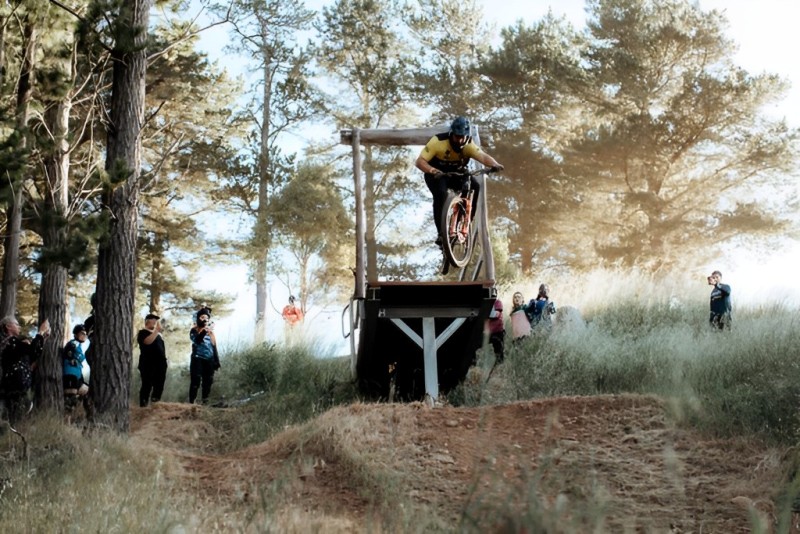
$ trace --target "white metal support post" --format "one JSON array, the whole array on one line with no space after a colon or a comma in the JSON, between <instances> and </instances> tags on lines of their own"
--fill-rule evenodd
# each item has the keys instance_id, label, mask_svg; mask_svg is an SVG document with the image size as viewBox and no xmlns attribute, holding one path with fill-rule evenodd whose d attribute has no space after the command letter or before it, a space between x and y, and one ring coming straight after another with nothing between
<instances>
[{"instance_id":1,"label":"white metal support post","mask_svg":"<svg viewBox=\"0 0 800 534\"><path fill-rule=\"evenodd\" d=\"M466 320L465 316L455 318L441 334L437 337L435 333L435 316L422 316L422 333L421 337L400 318L389 319L418 346L423 350L424 371L426 394L434 404L438 399L439 391L437 351L458 329Z\"/></svg>"}]
</instances>

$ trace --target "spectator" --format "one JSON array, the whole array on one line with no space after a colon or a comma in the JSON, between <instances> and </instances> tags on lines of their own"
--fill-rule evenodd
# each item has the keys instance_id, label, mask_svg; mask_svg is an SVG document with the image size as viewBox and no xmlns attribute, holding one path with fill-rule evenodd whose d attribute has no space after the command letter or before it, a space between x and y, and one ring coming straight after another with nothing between
<instances>
[{"instance_id":1,"label":"spectator","mask_svg":"<svg viewBox=\"0 0 800 534\"><path fill-rule=\"evenodd\" d=\"M83 349L83 344L87 339L87 330L84 324L78 324L73 329L73 339L66 344L62 352L63 374L63 383L65 403L65 409L68 415L73 411L79 401L82 402L87 419L92 420L94 415L93 406L89 393L89 367Z\"/></svg>"},{"instance_id":2,"label":"spectator","mask_svg":"<svg viewBox=\"0 0 800 534\"><path fill-rule=\"evenodd\" d=\"M531 312L531 321L532 327L541 326L549 330L552 325L552 317L556 312L556 308L554 302L549 299L549 286L541 283L537 297L529 303L529 308Z\"/></svg>"},{"instance_id":3,"label":"spectator","mask_svg":"<svg viewBox=\"0 0 800 534\"><path fill-rule=\"evenodd\" d=\"M290 295L288 303L282 310L282 316L288 326L293 327L303 321L304 315L301 309L295 306L295 297Z\"/></svg>"},{"instance_id":4,"label":"spectator","mask_svg":"<svg viewBox=\"0 0 800 534\"><path fill-rule=\"evenodd\" d=\"M707 279L709 285L713 286L710 296L710 314L709 323L712 328L716 330L731 329L731 314L732 308L730 294L731 296L731 286L721 283L722 275L720 271L715 270Z\"/></svg>"},{"instance_id":5,"label":"spectator","mask_svg":"<svg viewBox=\"0 0 800 534\"><path fill-rule=\"evenodd\" d=\"M295 328L304 320L304 314L301 308L295 305L295 297L290 295L288 304L283 309L281 314L285 322L285 340L288 344L296 342L299 334L299 329Z\"/></svg>"},{"instance_id":6,"label":"spectator","mask_svg":"<svg viewBox=\"0 0 800 534\"><path fill-rule=\"evenodd\" d=\"M512 301L512 311L510 315L512 330L512 340L517 341L526 337L531 334L531 308L530 304L525 304L523 294L517 291L513 296Z\"/></svg>"},{"instance_id":7,"label":"spectator","mask_svg":"<svg viewBox=\"0 0 800 534\"><path fill-rule=\"evenodd\" d=\"M213 323L210 323L211 312L210 308L204 307L197 312L196 324L190 331L190 338L192 342L192 351L190 365L190 381L189 402L193 404L196 399L198 390L202 384L201 398L203 405L207 403L216 370L220 368L219 360L215 337L213 331Z\"/></svg>"},{"instance_id":8,"label":"spectator","mask_svg":"<svg viewBox=\"0 0 800 534\"><path fill-rule=\"evenodd\" d=\"M493 348L495 356L495 364L503 363L504 357L504 341L505 333L504 320L502 315L503 311L502 300L496 299L487 321L487 329L489 333L489 342Z\"/></svg>"},{"instance_id":9,"label":"spectator","mask_svg":"<svg viewBox=\"0 0 800 534\"><path fill-rule=\"evenodd\" d=\"M163 328L158 315L146 314L144 328L138 332L137 337L140 353L138 367L141 378L141 388L139 394L139 407L145 407L151 402L157 402L161 399L165 383L168 365L163 337L161 335Z\"/></svg>"},{"instance_id":10,"label":"spectator","mask_svg":"<svg viewBox=\"0 0 800 534\"><path fill-rule=\"evenodd\" d=\"M19 324L13 316L9 316L0 320L0 366L2 373L0 380L0 393L10 425L16 424L24 413L31 410L32 406L29 396L35 366L42 352L44 340L50 333L49 321L45 319L39 327L38 333L32 341L21 337Z\"/></svg>"},{"instance_id":11,"label":"spectator","mask_svg":"<svg viewBox=\"0 0 800 534\"><path fill-rule=\"evenodd\" d=\"M94 349L95 317L96 301L97 297L96 293L93 293L90 298L91 308L90 314L86 319L83 324L86 330L86 335L89 342L88 348L85 351L86 360L90 368L95 364L94 358L95 356Z\"/></svg>"}]
</instances>

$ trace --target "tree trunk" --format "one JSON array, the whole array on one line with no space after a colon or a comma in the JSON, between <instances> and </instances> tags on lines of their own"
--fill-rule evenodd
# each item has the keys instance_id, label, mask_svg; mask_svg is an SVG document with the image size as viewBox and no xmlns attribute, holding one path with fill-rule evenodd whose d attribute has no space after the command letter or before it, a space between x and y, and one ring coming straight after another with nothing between
<instances>
[{"instance_id":1,"label":"tree trunk","mask_svg":"<svg viewBox=\"0 0 800 534\"><path fill-rule=\"evenodd\" d=\"M267 332L266 323L267 301L267 264L266 253L263 254L259 253L255 261L256 297L256 318L254 334L254 342L257 344L265 342Z\"/></svg>"},{"instance_id":2,"label":"tree trunk","mask_svg":"<svg viewBox=\"0 0 800 534\"><path fill-rule=\"evenodd\" d=\"M0 6L0 10L3 10L3 16L0 20L0 87L3 87L5 85L6 75L6 62L5 39L5 34L6 22L8 17L5 14L5 10Z\"/></svg>"},{"instance_id":3,"label":"tree trunk","mask_svg":"<svg viewBox=\"0 0 800 534\"><path fill-rule=\"evenodd\" d=\"M0 297L0 317L14 316L16 312L16 304L19 263L19 252L21 232L21 220L22 196L19 184L16 184L12 199L6 211L6 234L3 242L4 250L2 283Z\"/></svg>"},{"instance_id":4,"label":"tree trunk","mask_svg":"<svg viewBox=\"0 0 800 534\"><path fill-rule=\"evenodd\" d=\"M528 275L532 274L533 268L533 250L531 245L529 241L525 240L524 242L520 243L519 247L520 257L520 263L521 271L524 275Z\"/></svg>"},{"instance_id":5,"label":"tree trunk","mask_svg":"<svg viewBox=\"0 0 800 534\"><path fill-rule=\"evenodd\" d=\"M0 317L13 316L16 312L17 286L18 279L22 213L24 198L22 191L22 180L13 180L14 195L7 211L6 236L4 240L4 252L2 280L0 284ZM25 22L23 33L24 37L24 55L17 88L16 119L16 128L23 133L19 148L24 151L27 147L27 129L30 113L30 102L33 90L33 81L38 33L34 21L29 17Z\"/></svg>"},{"instance_id":6,"label":"tree trunk","mask_svg":"<svg viewBox=\"0 0 800 534\"><path fill-rule=\"evenodd\" d=\"M151 266L150 277L150 286L149 291L150 295L149 304L149 311L160 316L162 311L161 306L161 300L163 283L160 272L163 264L163 237L155 237L154 255Z\"/></svg>"},{"instance_id":7,"label":"tree trunk","mask_svg":"<svg viewBox=\"0 0 800 534\"><path fill-rule=\"evenodd\" d=\"M144 110L146 62L146 31L149 21L150 0L126 0L114 24L116 31L115 47L112 52L113 74L106 166L113 183L119 183L113 190L109 186L104 193L104 200L111 217L109 235L99 250L97 288L95 368L92 379L97 423L125 433L129 430L130 420L129 406L132 353L134 298L136 283L136 248L141 152L141 130L143 126Z\"/></svg>"},{"instance_id":8,"label":"tree trunk","mask_svg":"<svg viewBox=\"0 0 800 534\"><path fill-rule=\"evenodd\" d=\"M266 341L267 335L266 317L267 313L268 275L268 256L271 243L270 229L268 225L269 195L269 188L271 179L270 156L271 93L272 89L273 74L271 70L271 62L265 52L264 71L263 100L259 154L259 186L258 207L255 232L255 260L256 264L254 269L256 288L256 320L254 334L254 343L261 343Z\"/></svg>"},{"instance_id":9,"label":"tree trunk","mask_svg":"<svg viewBox=\"0 0 800 534\"><path fill-rule=\"evenodd\" d=\"M39 380L36 395L37 406L52 411L60 412L63 408L63 394L61 349L68 337L67 268L61 263L50 261L43 266L42 279L39 296L39 324L46 319L50 321L51 334L45 341L43 353L39 365ZM45 195L46 216L42 233L43 248L57 254L63 249L68 238L66 215L68 207L68 179L70 163L67 138L71 105L68 100L50 104L45 114L45 120L54 142L53 153L47 157L45 165L47 191Z\"/></svg>"}]
</instances>

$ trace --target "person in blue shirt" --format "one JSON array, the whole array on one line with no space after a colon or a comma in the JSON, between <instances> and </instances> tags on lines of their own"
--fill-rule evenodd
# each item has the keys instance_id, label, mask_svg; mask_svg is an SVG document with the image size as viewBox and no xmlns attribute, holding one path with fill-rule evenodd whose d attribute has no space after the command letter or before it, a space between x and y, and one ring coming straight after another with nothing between
<instances>
[{"instance_id":1,"label":"person in blue shirt","mask_svg":"<svg viewBox=\"0 0 800 534\"><path fill-rule=\"evenodd\" d=\"M73 329L73 339L66 344L62 352L63 372L63 383L65 403L65 409L68 415L72 412L79 402L82 402L87 419L91 420L93 416L93 407L89 393L88 379L89 375L89 369L83 349L83 344L87 339L87 330L84 324L78 324Z\"/></svg>"},{"instance_id":2,"label":"person in blue shirt","mask_svg":"<svg viewBox=\"0 0 800 534\"><path fill-rule=\"evenodd\" d=\"M201 395L201 403L207 404L215 373L220 366L215 336L213 332L213 323L210 323L211 309L203 306L196 314L196 324L190 331L189 335L192 342L192 350L190 364L190 381L189 402L193 404L202 383Z\"/></svg>"},{"instance_id":3,"label":"person in blue shirt","mask_svg":"<svg viewBox=\"0 0 800 534\"><path fill-rule=\"evenodd\" d=\"M721 271L715 270L707 279L708 284L713 286L710 296L710 310L709 323L712 328L716 330L729 330L731 327L731 316L732 308L730 294L731 296L731 286L721 283L722 275Z\"/></svg>"},{"instance_id":4,"label":"person in blue shirt","mask_svg":"<svg viewBox=\"0 0 800 534\"><path fill-rule=\"evenodd\" d=\"M556 312L556 308L554 303L549 296L549 286L546 284L541 284L536 298L531 301L528 306L530 313L530 318L532 327L539 325L543 326L549 329L552 325L552 317Z\"/></svg>"}]
</instances>

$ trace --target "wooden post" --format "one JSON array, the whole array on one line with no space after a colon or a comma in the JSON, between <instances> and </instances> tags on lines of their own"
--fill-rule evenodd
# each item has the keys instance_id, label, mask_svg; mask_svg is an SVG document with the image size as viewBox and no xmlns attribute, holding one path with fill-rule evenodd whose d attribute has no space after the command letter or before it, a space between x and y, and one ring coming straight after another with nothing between
<instances>
[{"instance_id":1,"label":"wooden post","mask_svg":"<svg viewBox=\"0 0 800 534\"><path fill-rule=\"evenodd\" d=\"M480 219L480 233L483 255L484 278L488 280L495 280L495 273L493 255L489 233L488 214L488 205L487 200L488 196L486 174L479 177L481 189L480 211L479 215ZM473 139L480 147L480 137L478 127L474 125L473 130ZM476 270L475 276L478 276Z\"/></svg>"},{"instance_id":2,"label":"wooden post","mask_svg":"<svg viewBox=\"0 0 800 534\"><path fill-rule=\"evenodd\" d=\"M362 180L361 157L360 149L361 143L361 130L355 128L352 132L351 139L353 154L353 162L356 227L356 246L355 299L363 299L365 296L365 284L366 277L365 270L365 241L366 227L364 207L364 193Z\"/></svg>"},{"instance_id":3,"label":"wooden post","mask_svg":"<svg viewBox=\"0 0 800 534\"><path fill-rule=\"evenodd\" d=\"M340 131L340 144L353 145L353 137L357 131L360 138L360 143L365 144L388 146L419 145L425 145L433 135L448 131L448 126L408 129L369 129L363 130L357 129Z\"/></svg>"}]
</instances>

